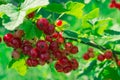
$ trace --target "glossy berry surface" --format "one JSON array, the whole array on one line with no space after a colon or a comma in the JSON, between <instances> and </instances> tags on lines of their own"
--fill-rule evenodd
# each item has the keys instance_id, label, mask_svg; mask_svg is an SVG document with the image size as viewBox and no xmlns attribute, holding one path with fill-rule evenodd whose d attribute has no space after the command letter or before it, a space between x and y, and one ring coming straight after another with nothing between
<instances>
[{"instance_id":1,"label":"glossy berry surface","mask_svg":"<svg viewBox=\"0 0 120 80\"><path fill-rule=\"evenodd\" d=\"M57 20L56 23L57 26L62 26L62 22L63 24L62 20Z\"/></svg>"},{"instance_id":2,"label":"glossy berry surface","mask_svg":"<svg viewBox=\"0 0 120 80\"><path fill-rule=\"evenodd\" d=\"M13 35L10 33L6 34L3 38L3 40L6 42L11 42L12 38L13 40Z\"/></svg>"},{"instance_id":3,"label":"glossy berry surface","mask_svg":"<svg viewBox=\"0 0 120 80\"><path fill-rule=\"evenodd\" d=\"M85 53L83 56L84 61L85 60L89 60L90 58L88 53Z\"/></svg>"},{"instance_id":4,"label":"glossy berry surface","mask_svg":"<svg viewBox=\"0 0 120 80\"><path fill-rule=\"evenodd\" d=\"M99 54L97 58L99 61L104 61L105 57L104 55L100 54Z\"/></svg>"}]
</instances>

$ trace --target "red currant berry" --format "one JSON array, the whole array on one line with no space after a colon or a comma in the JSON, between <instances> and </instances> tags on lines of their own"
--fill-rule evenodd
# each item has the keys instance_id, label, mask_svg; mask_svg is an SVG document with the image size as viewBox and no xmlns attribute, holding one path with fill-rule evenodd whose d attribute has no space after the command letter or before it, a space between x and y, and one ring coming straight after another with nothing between
<instances>
[{"instance_id":1,"label":"red currant berry","mask_svg":"<svg viewBox=\"0 0 120 80\"><path fill-rule=\"evenodd\" d=\"M106 59L111 59L112 57L112 52L110 51L106 51L104 55Z\"/></svg>"},{"instance_id":2,"label":"red currant berry","mask_svg":"<svg viewBox=\"0 0 120 80\"><path fill-rule=\"evenodd\" d=\"M13 38L13 35L11 33L7 33L9 34L6 34L3 38L4 41L8 43L10 43Z\"/></svg>"},{"instance_id":3,"label":"red currant berry","mask_svg":"<svg viewBox=\"0 0 120 80\"><path fill-rule=\"evenodd\" d=\"M62 20L57 20L56 22L56 26L62 26Z\"/></svg>"},{"instance_id":4,"label":"red currant berry","mask_svg":"<svg viewBox=\"0 0 120 80\"><path fill-rule=\"evenodd\" d=\"M49 42L52 42L52 37L48 35L47 34L45 40Z\"/></svg>"},{"instance_id":5,"label":"red currant berry","mask_svg":"<svg viewBox=\"0 0 120 80\"><path fill-rule=\"evenodd\" d=\"M118 60L117 63L118 66L120 66L120 60Z\"/></svg>"},{"instance_id":6,"label":"red currant berry","mask_svg":"<svg viewBox=\"0 0 120 80\"><path fill-rule=\"evenodd\" d=\"M47 52L39 54L39 59L41 62L45 62L49 60L50 58L50 54Z\"/></svg>"},{"instance_id":7,"label":"red currant berry","mask_svg":"<svg viewBox=\"0 0 120 80\"><path fill-rule=\"evenodd\" d=\"M71 50L70 51L72 54L76 54L78 51L78 47L77 46L73 46Z\"/></svg>"},{"instance_id":8,"label":"red currant berry","mask_svg":"<svg viewBox=\"0 0 120 80\"><path fill-rule=\"evenodd\" d=\"M26 55L30 55L31 51L32 48L34 48L30 45L26 45L22 47L23 53Z\"/></svg>"},{"instance_id":9,"label":"red currant berry","mask_svg":"<svg viewBox=\"0 0 120 80\"><path fill-rule=\"evenodd\" d=\"M64 43L64 38L63 37L59 37L59 39L58 37L56 41L59 43Z\"/></svg>"},{"instance_id":10,"label":"red currant berry","mask_svg":"<svg viewBox=\"0 0 120 80\"><path fill-rule=\"evenodd\" d=\"M27 17L29 18L33 18L35 14L35 12L32 12L28 14Z\"/></svg>"},{"instance_id":11,"label":"red currant berry","mask_svg":"<svg viewBox=\"0 0 120 80\"><path fill-rule=\"evenodd\" d=\"M89 60L90 58L88 53L85 53L83 56L84 61L85 60Z\"/></svg>"},{"instance_id":12,"label":"red currant berry","mask_svg":"<svg viewBox=\"0 0 120 80\"><path fill-rule=\"evenodd\" d=\"M72 69L75 70L78 68L79 64L76 59L71 59L71 61Z\"/></svg>"},{"instance_id":13,"label":"red currant berry","mask_svg":"<svg viewBox=\"0 0 120 80\"><path fill-rule=\"evenodd\" d=\"M117 4L111 3L110 3L109 7L111 8L115 8L115 5Z\"/></svg>"},{"instance_id":14,"label":"red currant berry","mask_svg":"<svg viewBox=\"0 0 120 80\"><path fill-rule=\"evenodd\" d=\"M72 49L73 45L71 42L67 42L66 44L65 42L65 48L68 52L69 51Z\"/></svg>"},{"instance_id":15,"label":"red currant berry","mask_svg":"<svg viewBox=\"0 0 120 80\"><path fill-rule=\"evenodd\" d=\"M46 30L47 26L48 28L49 23L47 19L45 18L42 18L38 19L36 24L38 29L43 30L43 31Z\"/></svg>"},{"instance_id":16,"label":"red currant berry","mask_svg":"<svg viewBox=\"0 0 120 80\"><path fill-rule=\"evenodd\" d=\"M20 58L20 53L18 51L14 50L12 53L12 58L16 60Z\"/></svg>"},{"instance_id":17,"label":"red currant berry","mask_svg":"<svg viewBox=\"0 0 120 80\"><path fill-rule=\"evenodd\" d=\"M56 41L52 41L49 46L49 49L53 51L54 51L58 50L59 46L57 42Z\"/></svg>"},{"instance_id":18,"label":"red currant berry","mask_svg":"<svg viewBox=\"0 0 120 80\"><path fill-rule=\"evenodd\" d=\"M32 48L34 49L31 49L30 53L30 57L35 58L37 58L39 53L38 52L37 48Z\"/></svg>"},{"instance_id":19,"label":"red currant berry","mask_svg":"<svg viewBox=\"0 0 120 80\"><path fill-rule=\"evenodd\" d=\"M34 67L38 65L38 60L33 59L29 58L26 60L26 64L30 67Z\"/></svg>"},{"instance_id":20,"label":"red currant berry","mask_svg":"<svg viewBox=\"0 0 120 80\"><path fill-rule=\"evenodd\" d=\"M68 67L63 68L63 72L66 73L70 72L72 69L72 67L70 66L66 66Z\"/></svg>"},{"instance_id":21,"label":"red currant berry","mask_svg":"<svg viewBox=\"0 0 120 80\"><path fill-rule=\"evenodd\" d=\"M59 59L63 57L62 52L59 50L55 51L54 50L53 54L55 57L55 58Z\"/></svg>"},{"instance_id":22,"label":"red currant berry","mask_svg":"<svg viewBox=\"0 0 120 80\"><path fill-rule=\"evenodd\" d=\"M46 42L46 41L43 40L39 40L36 44L36 46L40 53L41 51L41 53L44 52L48 51L48 46Z\"/></svg>"},{"instance_id":23,"label":"red currant berry","mask_svg":"<svg viewBox=\"0 0 120 80\"><path fill-rule=\"evenodd\" d=\"M63 72L63 69L62 65L59 64L59 62L56 62L55 65L55 69L59 72Z\"/></svg>"},{"instance_id":24,"label":"red currant berry","mask_svg":"<svg viewBox=\"0 0 120 80\"><path fill-rule=\"evenodd\" d=\"M99 61L104 61L105 57L104 55L100 54L99 54L97 58Z\"/></svg>"},{"instance_id":25,"label":"red currant berry","mask_svg":"<svg viewBox=\"0 0 120 80\"><path fill-rule=\"evenodd\" d=\"M53 38L57 38L59 36L58 32L54 32L52 35Z\"/></svg>"},{"instance_id":26,"label":"red currant berry","mask_svg":"<svg viewBox=\"0 0 120 80\"><path fill-rule=\"evenodd\" d=\"M45 30L44 28L44 33L47 35L52 35L54 33L55 29L54 25L49 24L49 25Z\"/></svg>"},{"instance_id":27,"label":"red currant berry","mask_svg":"<svg viewBox=\"0 0 120 80\"><path fill-rule=\"evenodd\" d=\"M19 38L13 38L11 41L12 47L17 48L21 48L22 42Z\"/></svg>"},{"instance_id":28,"label":"red currant berry","mask_svg":"<svg viewBox=\"0 0 120 80\"><path fill-rule=\"evenodd\" d=\"M64 67L70 65L70 62L67 57L62 57L57 61L61 62L59 63L64 66Z\"/></svg>"}]
</instances>

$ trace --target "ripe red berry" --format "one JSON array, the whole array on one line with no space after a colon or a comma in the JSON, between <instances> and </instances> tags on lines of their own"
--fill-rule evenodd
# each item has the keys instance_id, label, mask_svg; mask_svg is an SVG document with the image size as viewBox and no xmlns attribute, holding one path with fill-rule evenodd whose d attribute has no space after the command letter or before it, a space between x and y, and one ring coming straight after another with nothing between
<instances>
[{"instance_id":1,"label":"ripe red berry","mask_svg":"<svg viewBox=\"0 0 120 80\"><path fill-rule=\"evenodd\" d=\"M47 62L50 58L50 54L48 52L44 52L44 53L39 54L39 60L42 62Z\"/></svg>"},{"instance_id":2,"label":"ripe red berry","mask_svg":"<svg viewBox=\"0 0 120 80\"><path fill-rule=\"evenodd\" d=\"M37 20L36 24L37 28L44 31L45 29L46 31L47 26L48 28L49 23L47 19L45 18L41 18Z\"/></svg>"},{"instance_id":3,"label":"ripe red berry","mask_svg":"<svg viewBox=\"0 0 120 80\"><path fill-rule=\"evenodd\" d=\"M75 70L78 68L79 64L76 59L71 59L71 62L70 60L72 67L72 69Z\"/></svg>"},{"instance_id":4,"label":"ripe red berry","mask_svg":"<svg viewBox=\"0 0 120 80\"><path fill-rule=\"evenodd\" d=\"M3 38L4 41L8 43L10 43L13 37L14 36L10 33L7 33L9 34L6 34Z\"/></svg>"},{"instance_id":5,"label":"ripe red berry","mask_svg":"<svg viewBox=\"0 0 120 80\"><path fill-rule=\"evenodd\" d=\"M62 20L57 20L56 22L56 26L62 26Z\"/></svg>"},{"instance_id":6,"label":"ripe red berry","mask_svg":"<svg viewBox=\"0 0 120 80\"><path fill-rule=\"evenodd\" d=\"M29 55L30 55L30 52L33 47L30 45L24 45L22 48L24 54Z\"/></svg>"},{"instance_id":7,"label":"ripe red berry","mask_svg":"<svg viewBox=\"0 0 120 80\"><path fill-rule=\"evenodd\" d=\"M55 29L54 25L49 24L48 27L47 26L45 30L44 28L44 33L47 35L52 35L54 33Z\"/></svg>"},{"instance_id":8,"label":"ripe red berry","mask_svg":"<svg viewBox=\"0 0 120 80\"><path fill-rule=\"evenodd\" d=\"M88 60L90 58L88 53L85 53L83 56L84 61L85 60Z\"/></svg>"},{"instance_id":9,"label":"ripe red berry","mask_svg":"<svg viewBox=\"0 0 120 80\"><path fill-rule=\"evenodd\" d=\"M45 40L49 42L52 42L52 37L50 35L46 35L46 36Z\"/></svg>"},{"instance_id":10,"label":"ripe red berry","mask_svg":"<svg viewBox=\"0 0 120 80\"><path fill-rule=\"evenodd\" d=\"M34 67L38 65L38 60L30 58L29 57L26 61L26 64L30 67Z\"/></svg>"},{"instance_id":11,"label":"ripe red berry","mask_svg":"<svg viewBox=\"0 0 120 80\"><path fill-rule=\"evenodd\" d=\"M41 52L46 52L48 49L48 43L47 45L46 41L42 40L39 40L36 44L36 46L39 51L39 52L43 53Z\"/></svg>"},{"instance_id":12,"label":"ripe red berry","mask_svg":"<svg viewBox=\"0 0 120 80\"><path fill-rule=\"evenodd\" d=\"M27 17L29 18L33 18L35 16L35 12L32 12L28 14Z\"/></svg>"},{"instance_id":13,"label":"ripe red berry","mask_svg":"<svg viewBox=\"0 0 120 80\"><path fill-rule=\"evenodd\" d=\"M54 50L53 54L55 57L55 58L59 59L63 57L62 52L59 50L55 51Z\"/></svg>"},{"instance_id":14,"label":"ripe red berry","mask_svg":"<svg viewBox=\"0 0 120 80\"><path fill-rule=\"evenodd\" d=\"M53 51L54 51L58 50L59 46L57 42L56 41L52 41L49 46L49 49Z\"/></svg>"},{"instance_id":15,"label":"ripe red berry","mask_svg":"<svg viewBox=\"0 0 120 80\"><path fill-rule=\"evenodd\" d=\"M70 66L66 66L68 67L63 68L63 72L66 73L70 72L72 69L72 67Z\"/></svg>"},{"instance_id":16,"label":"ripe red berry","mask_svg":"<svg viewBox=\"0 0 120 80\"><path fill-rule=\"evenodd\" d=\"M20 53L18 51L14 50L12 53L12 58L16 60L20 58Z\"/></svg>"},{"instance_id":17,"label":"ripe red berry","mask_svg":"<svg viewBox=\"0 0 120 80\"><path fill-rule=\"evenodd\" d=\"M22 41L18 38L13 38L11 41L12 47L17 48L21 48L22 44Z\"/></svg>"},{"instance_id":18,"label":"ripe red berry","mask_svg":"<svg viewBox=\"0 0 120 80\"><path fill-rule=\"evenodd\" d=\"M59 72L62 72L63 70L62 64L61 66L58 61L57 63L56 61L55 65L55 69Z\"/></svg>"},{"instance_id":19,"label":"ripe red berry","mask_svg":"<svg viewBox=\"0 0 120 80\"><path fill-rule=\"evenodd\" d=\"M109 7L111 8L115 8L116 4L114 3L110 3Z\"/></svg>"},{"instance_id":20,"label":"ripe red berry","mask_svg":"<svg viewBox=\"0 0 120 80\"><path fill-rule=\"evenodd\" d=\"M64 38L62 37L58 37L56 41L59 43L64 43Z\"/></svg>"},{"instance_id":21,"label":"ripe red berry","mask_svg":"<svg viewBox=\"0 0 120 80\"><path fill-rule=\"evenodd\" d=\"M65 42L65 48L68 52L69 51L72 49L73 45L71 42L67 42L66 44Z\"/></svg>"},{"instance_id":22,"label":"ripe red berry","mask_svg":"<svg viewBox=\"0 0 120 80\"><path fill-rule=\"evenodd\" d=\"M37 58L39 53L38 52L37 48L32 48L34 49L31 49L30 53L30 57L35 58Z\"/></svg>"},{"instance_id":23,"label":"ripe red berry","mask_svg":"<svg viewBox=\"0 0 120 80\"><path fill-rule=\"evenodd\" d=\"M52 35L53 38L57 38L59 36L58 32L54 32Z\"/></svg>"},{"instance_id":24,"label":"ripe red berry","mask_svg":"<svg viewBox=\"0 0 120 80\"><path fill-rule=\"evenodd\" d=\"M112 52L110 51L106 51L104 55L106 59L111 59L112 57Z\"/></svg>"},{"instance_id":25,"label":"ripe red berry","mask_svg":"<svg viewBox=\"0 0 120 80\"><path fill-rule=\"evenodd\" d=\"M117 63L118 66L120 66L120 60L118 60Z\"/></svg>"},{"instance_id":26,"label":"ripe red berry","mask_svg":"<svg viewBox=\"0 0 120 80\"><path fill-rule=\"evenodd\" d=\"M71 64L70 63L70 62L67 57L62 57L58 60L62 66L65 67Z\"/></svg>"},{"instance_id":27,"label":"ripe red berry","mask_svg":"<svg viewBox=\"0 0 120 80\"><path fill-rule=\"evenodd\" d=\"M73 46L71 50L70 51L72 54L76 54L78 51L78 47L77 46Z\"/></svg>"},{"instance_id":28,"label":"ripe red berry","mask_svg":"<svg viewBox=\"0 0 120 80\"><path fill-rule=\"evenodd\" d=\"M105 57L104 55L100 54L99 54L97 58L99 61L104 61Z\"/></svg>"}]
</instances>

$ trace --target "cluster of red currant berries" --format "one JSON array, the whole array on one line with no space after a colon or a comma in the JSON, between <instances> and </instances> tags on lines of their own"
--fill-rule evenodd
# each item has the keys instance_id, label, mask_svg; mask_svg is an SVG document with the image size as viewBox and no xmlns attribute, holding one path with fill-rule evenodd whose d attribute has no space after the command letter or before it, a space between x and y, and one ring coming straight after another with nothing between
<instances>
[{"instance_id":1,"label":"cluster of red currant berries","mask_svg":"<svg viewBox=\"0 0 120 80\"><path fill-rule=\"evenodd\" d=\"M118 8L120 11L120 3L117 3L116 0L111 0L111 2L109 6L111 8Z\"/></svg>"},{"instance_id":2,"label":"cluster of red currant berries","mask_svg":"<svg viewBox=\"0 0 120 80\"><path fill-rule=\"evenodd\" d=\"M27 66L32 67L34 67L38 65L45 65L43 64L51 62L56 60L55 67L58 72L62 72L66 73L71 71L77 69L79 64L75 58L69 59L68 56L69 55L78 53L78 47L73 45L71 42L65 42L65 38L62 36L62 32L59 32L55 31L55 27L54 25L49 23L49 21L45 18L41 18L37 20L36 25L38 29L43 31L43 34L45 34L45 38L41 40L37 40L37 41L32 43L32 42L28 40L25 40L21 37L25 35L23 30L19 30L17 31L13 34L9 33L4 36L4 42L9 46L14 48L14 50L12 54L12 57L15 59L19 59L22 54L28 57L26 61ZM58 25L59 27L62 23L58 21Z\"/></svg>"},{"instance_id":3,"label":"cluster of red currant berries","mask_svg":"<svg viewBox=\"0 0 120 80\"><path fill-rule=\"evenodd\" d=\"M104 61L105 59L110 60L108 59L112 59L113 55L113 53L109 50L108 50L103 54L99 54L97 57L98 60L100 61ZM85 60L89 60L90 58L94 58L95 57L94 53L93 48L89 48L87 52L87 53L84 54L83 57Z\"/></svg>"}]
</instances>

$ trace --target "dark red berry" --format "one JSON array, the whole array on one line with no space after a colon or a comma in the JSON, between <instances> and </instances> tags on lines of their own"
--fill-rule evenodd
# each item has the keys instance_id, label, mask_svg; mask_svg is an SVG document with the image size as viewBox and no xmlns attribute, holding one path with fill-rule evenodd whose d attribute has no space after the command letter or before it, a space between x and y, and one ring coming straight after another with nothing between
<instances>
[{"instance_id":1,"label":"dark red berry","mask_svg":"<svg viewBox=\"0 0 120 80\"><path fill-rule=\"evenodd\" d=\"M55 29L54 25L49 24L48 28L47 26L45 30L44 28L44 33L47 35L52 35L54 33Z\"/></svg>"},{"instance_id":2,"label":"dark red berry","mask_svg":"<svg viewBox=\"0 0 120 80\"><path fill-rule=\"evenodd\" d=\"M30 55L31 49L34 48L30 45L26 45L22 47L23 53L27 55Z\"/></svg>"},{"instance_id":3,"label":"dark red berry","mask_svg":"<svg viewBox=\"0 0 120 80\"><path fill-rule=\"evenodd\" d=\"M28 14L27 17L29 18L33 18L35 14L35 12L32 12Z\"/></svg>"},{"instance_id":4,"label":"dark red berry","mask_svg":"<svg viewBox=\"0 0 120 80\"><path fill-rule=\"evenodd\" d=\"M49 60L50 58L50 54L48 52L44 52L44 53L39 54L39 60L43 62L45 62Z\"/></svg>"},{"instance_id":5,"label":"dark red berry","mask_svg":"<svg viewBox=\"0 0 120 80\"><path fill-rule=\"evenodd\" d=\"M59 36L58 32L54 32L52 35L53 38L57 38Z\"/></svg>"},{"instance_id":6,"label":"dark red berry","mask_svg":"<svg viewBox=\"0 0 120 80\"><path fill-rule=\"evenodd\" d=\"M45 18L41 18L37 20L36 24L38 29L43 30L43 31L46 30L47 26L48 28L49 23L47 19Z\"/></svg>"},{"instance_id":7,"label":"dark red berry","mask_svg":"<svg viewBox=\"0 0 120 80\"><path fill-rule=\"evenodd\" d=\"M44 52L48 51L48 43L47 45L46 41L43 40L39 40L36 44L36 46L40 53L41 51L41 53Z\"/></svg>"},{"instance_id":8,"label":"dark red berry","mask_svg":"<svg viewBox=\"0 0 120 80\"><path fill-rule=\"evenodd\" d=\"M54 51L58 50L59 46L57 42L56 41L52 41L49 46L49 49L53 51Z\"/></svg>"},{"instance_id":9,"label":"dark red berry","mask_svg":"<svg viewBox=\"0 0 120 80\"><path fill-rule=\"evenodd\" d=\"M120 60L118 60L117 63L118 66L120 66Z\"/></svg>"},{"instance_id":10,"label":"dark red berry","mask_svg":"<svg viewBox=\"0 0 120 80\"><path fill-rule=\"evenodd\" d=\"M21 48L22 42L19 38L13 38L11 41L12 47L17 48Z\"/></svg>"},{"instance_id":11,"label":"dark red berry","mask_svg":"<svg viewBox=\"0 0 120 80\"><path fill-rule=\"evenodd\" d=\"M73 45L71 42L67 42L66 44L65 42L65 48L68 52L69 51L72 49Z\"/></svg>"},{"instance_id":12,"label":"dark red berry","mask_svg":"<svg viewBox=\"0 0 120 80\"><path fill-rule=\"evenodd\" d=\"M90 59L89 55L90 54L86 53L83 55L83 59L86 60Z\"/></svg>"},{"instance_id":13,"label":"dark red berry","mask_svg":"<svg viewBox=\"0 0 120 80\"><path fill-rule=\"evenodd\" d=\"M70 66L66 66L68 67L63 68L63 72L66 73L70 72L72 69L72 67Z\"/></svg>"},{"instance_id":14,"label":"dark red berry","mask_svg":"<svg viewBox=\"0 0 120 80\"><path fill-rule=\"evenodd\" d=\"M13 35L11 33L7 33L9 34L6 34L3 38L4 41L8 43L10 43L13 38Z\"/></svg>"},{"instance_id":15,"label":"dark red berry","mask_svg":"<svg viewBox=\"0 0 120 80\"><path fill-rule=\"evenodd\" d=\"M38 60L33 59L29 58L26 60L26 64L30 67L34 67L38 65Z\"/></svg>"},{"instance_id":16,"label":"dark red berry","mask_svg":"<svg viewBox=\"0 0 120 80\"><path fill-rule=\"evenodd\" d=\"M57 20L56 22L56 26L62 26L62 20Z\"/></svg>"},{"instance_id":17,"label":"dark red berry","mask_svg":"<svg viewBox=\"0 0 120 80\"><path fill-rule=\"evenodd\" d=\"M104 55L100 54L99 54L97 58L99 61L104 61L105 57Z\"/></svg>"},{"instance_id":18,"label":"dark red berry","mask_svg":"<svg viewBox=\"0 0 120 80\"><path fill-rule=\"evenodd\" d=\"M70 66L70 62L67 57L62 57L58 60L59 62L63 67Z\"/></svg>"},{"instance_id":19,"label":"dark red berry","mask_svg":"<svg viewBox=\"0 0 120 80\"><path fill-rule=\"evenodd\" d=\"M14 50L12 53L12 58L16 60L20 58L20 53L18 51Z\"/></svg>"},{"instance_id":20,"label":"dark red berry","mask_svg":"<svg viewBox=\"0 0 120 80\"><path fill-rule=\"evenodd\" d=\"M78 51L78 47L77 46L73 46L71 50L70 51L72 54L76 54Z\"/></svg>"},{"instance_id":21,"label":"dark red berry","mask_svg":"<svg viewBox=\"0 0 120 80\"><path fill-rule=\"evenodd\" d=\"M46 35L46 36L45 40L49 42L52 42L52 37L50 35Z\"/></svg>"},{"instance_id":22,"label":"dark red berry","mask_svg":"<svg viewBox=\"0 0 120 80\"><path fill-rule=\"evenodd\" d=\"M38 48L34 48L32 49L31 49L30 53L30 57L35 58L37 58L39 53L37 49Z\"/></svg>"},{"instance_id":23,"label":"dark red berry","mask_svg":"<svg viewBox=\"0 0 120 80\"><path fill-rule=\"evenodd\" d=\"M53 54L55 57L55 58L59 59L63 57L63 55L61 51L59 50L55 51L54 50Z\"/></svg>"},{"instance_id":24,"label":"dark red berry","mask_svg":"<svg viewBox=\"0 0 120 80\"><path fill-rule=\"evenodd\" d=\"M71 59L71 61L72 69L75 70L78 68L79 64L76 59Z\"/></svg>"},{"instance_id":25,"label":"dark red berry","mask_svg":"<svg viewBox=\"0 0 120 80\"><path fill-rule=\"evenodd\" d=\"M56 61L55 65L55 69L59 72L62 72L63 70L62 64L61 66L58 61L57 63Z\"/></svg>"},{"instance_id":26,"label":"dark red berry","mask_svg":"<svg viewBox=\"0 0 120 80\"><path fill-rule=\"evenodd\" d=\"M111 59L112 58L112 54L114 54L110 51L106 51L104 55L106 59Z\"/></svg>"}]
</instances>

